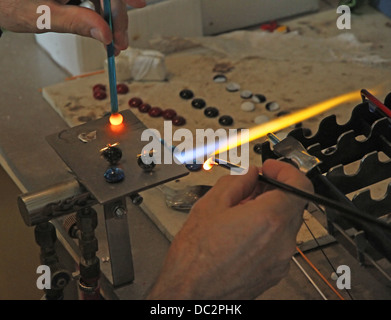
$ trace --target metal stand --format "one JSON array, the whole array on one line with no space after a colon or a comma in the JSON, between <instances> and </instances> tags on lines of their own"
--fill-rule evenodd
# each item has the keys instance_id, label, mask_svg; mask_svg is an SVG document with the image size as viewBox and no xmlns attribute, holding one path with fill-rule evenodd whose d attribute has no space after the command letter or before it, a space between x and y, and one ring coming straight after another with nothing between
<instances>
[{"instance_id":1,"label":"metal stand","mask_svg":"<svg viewBox=\"0 0 391 320\"><path fill-rule=\"evenodd\" d=\"M41 251L40 256L41 263L49 267L51 276L50 281L50 289L44 289L45 293L45 300L63 300L63 291L71 279L71 275L59 262L59 260L55 250L55 244L57 240L56 231L55 227L49 222L44 223L38 224L35 228L35 238L37 243L40 247Z\"/></svg>"},{"instance_id":2,"label":"metal stand","mask_svg":"<svg viewBox=\"0 0 391 320\"><path fill-rule=\"evenodd\" d=\"M100 269L100 262L96 254L98 250L98 242L94 230L96 229L98 221L96 211L91 208L87 208L78 211L76 215L76 224L79 231L79 247L81 252L80 265L79 263L80 271L79 287L81 294L82 300L96 300L100 299L100 289L99 285Z\"/></svg>"},{"instance_id":3,"label":"metal stand","mask_svg":"<svg viewBox=\"0 0 391 320\"><path fill-rule=\"evenodd\" d=\"M73 173L77 179L59 184L40 191L23 195L18 198L19 209L25 222L29 226L48 223L48 221L76 212L76 222L69 222L68 233L71 237L79 239L79 247L81 252L80 265L80 277L79 286L83 299L99 299L99 281L100 269L99 260L96 256L98 245L94 232L97 225L97 218L92 206L99 204L104 208L105 223L112 271L112 286L117 287L132 283L135 277L127 216L126 200L129 196L134 205L140 204L142 200L138 193L170 181L186 176L189 172L184 166L180 166L174 163L148 168L148 171L140 167L137 157L143 149L145 143L139 139L146 128L129 109L121 113L124 118L123 127L119 130L112 130L106 117L61 132L47 137L49 143L59 155ZM120 145L122 152L122 159L116 164L124 171L125 179L119 183L108 183L103 175L107 168L107 163L100 155L99 150L108 145ZM88 142L80 140L80 136L94 131L95 138Z\"/></svg>"},{"instance_id":4,"label":"metal stand","mask_svg":"<svg viewBox=\"0 0 391 320\"><path fill-rule=\"evenodd\" d=\"M116 287L133 282L134 278L134 272L130 238L128 226L126 203L126 198L121 198L121 199L108 203L104 205L104 211L106 230L111 264L113 281L113 286Z\"/></svg>"}]
</instances>

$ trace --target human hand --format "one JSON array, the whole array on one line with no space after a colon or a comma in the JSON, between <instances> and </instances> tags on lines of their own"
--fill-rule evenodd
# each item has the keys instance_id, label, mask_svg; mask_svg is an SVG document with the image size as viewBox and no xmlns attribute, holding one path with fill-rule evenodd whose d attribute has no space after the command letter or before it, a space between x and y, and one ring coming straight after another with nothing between
<instances>
[{"instance_id":1,"label":"human hand","mask_svg":"<svg viewBox=\"0 0 391 320\"><path fill-rule=\"evenodd\" d=\"M94 38L107 45L113 40L113 35L109 26L101 15L90 9L72 5L65 5L70 0L40 0L36 1L26 0L0 0L0 26L10 31L16 32L37 33L48 32L71 33ZM113 19L114 39L114 43L117 54L128 47L128 40L127 31L128 21L126 9L126 4L139 8L145 6L145 0L112 0L111 3ZM51 29L40 30L37 26L37 20L40 15L37 11L39 5L46 5L50 7L51 17Z\"/></svg>"},{"instance_id":2,"label":"human hand","mask_svg":"<svg viewBox=\"0 0 391 320\"><path fill-rule=\"evenodd\" d=\"M160 275L147 299L253 299L269 288L275 285L286 275L291 258L295 251L297 234L302 223L302 216L306 201L295 196L276 189L271 189L258 181L259 170L255 167L250 167L246 175L238 176L226 176L220 179L212 189L194 205L183 227L174 239L169 250ZM314 191L311 182L299 171L290 164L274 160L267 160L262 168L262 172L267 176L308 192Z\"/></svg>"}]
</instances>

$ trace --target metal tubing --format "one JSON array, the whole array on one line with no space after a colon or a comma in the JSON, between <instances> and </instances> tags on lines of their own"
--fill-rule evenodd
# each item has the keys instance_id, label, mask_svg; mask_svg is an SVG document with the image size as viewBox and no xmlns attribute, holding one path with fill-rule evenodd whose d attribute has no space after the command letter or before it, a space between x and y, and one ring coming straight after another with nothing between
<instances>
[{"instance_id":1,"label":"metal tubing","mask_svg":"<svg viewBox=\"0 0 391 320\"><path fill-rule=\"evenodd\" d=\"M64 215L72 213L81 208L91 206L97 203L97 202L83 186L76 180L72 179L35 192L27 193L19 196L17 200L18 207L24 221L27 226L34 226L46 222Z\"/></svg>"}]
</instances>

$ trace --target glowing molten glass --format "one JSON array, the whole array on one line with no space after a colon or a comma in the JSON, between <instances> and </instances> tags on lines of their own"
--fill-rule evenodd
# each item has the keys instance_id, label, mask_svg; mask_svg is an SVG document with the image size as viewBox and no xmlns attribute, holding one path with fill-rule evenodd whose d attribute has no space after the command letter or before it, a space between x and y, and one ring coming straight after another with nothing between
<instances>
[{"instance_id":1,"label":"glowing molten glass","mask_svg":"<svg viewBox=\"0 0 391 320\"><path fill-rule=\"evenodd\" d=\"M123 116L119 113L114 113L110 116L109 120L111 124L111 125L116 126L118 126L122 124L123 122Z\"/></svg>"},{"instance_id":2,"label":"glowing molten glass","mask_svg":"<svg viewBox=\"0 0 391 320\"><path fill-rule=\"evenodd\" d=\"M210 158L204 162L203 167L204 170L208 171L212 169L215 163L213 159L214 158Z\"/></svg>"}]
</instances>

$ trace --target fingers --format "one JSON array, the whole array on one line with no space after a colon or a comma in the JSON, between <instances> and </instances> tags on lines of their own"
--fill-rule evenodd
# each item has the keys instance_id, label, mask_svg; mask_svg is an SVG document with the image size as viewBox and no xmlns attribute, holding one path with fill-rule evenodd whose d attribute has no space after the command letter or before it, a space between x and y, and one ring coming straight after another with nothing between
<instances>
[{"instance_id":1,"label":"fingers","mask_svg":"<svg viewBox=\"0 0 391 320\"><path fill-rule=\"evenodd\" d=\"M74 33L83 36L91 37L107 45L114 41L115 53L117 54L128 47L128 35L127 31L128 25L128 18L126 8L126 3L121 0L113 0L111 3L111 7L113 22L113 32L103 17L94 11L76 6L60 6L62 5L53 6L52 15L52 32L59 32ZM144 1L130 1L135 3L135 6L141 7Z\"/></svg>"},{"instance_id":2,"label":"fingers","mask_svg":"<svg viewBox=\"0 0 391 320\"><path fill-rule=\"evenodd\" d=\"M113 0L111 6L112 6L113 28L114 45L118 54L118 51L127 49L128 45L128 17L126 9L126 4L121 0Z\"/></svg>"},{"instance_id":3,"label":"fingers","mask_svg":"<svg viewBox=\"0 0 391 320\"><path fill-rule=\"evenodd\" d=\"M301 172L293 166L288 163L280 161L269 159L263 164L262 171L264 175L271 178L303 190L309 192L313 192L313 188L312 184L308 178Z\"/></svg>"},{"instance_id":4,"label":"fingers","mask_svg":"<svg viewBox=\"0 0 391 320\"><path fill-rule=\"evenodd\" d=\"M92 37L106 45L112 41L112 34L110 28L103 18L97 13L90 9L80 7L71 5L62 5L54 3L50 3L51 13L51 32L68 33L72 33L88 37Z\"/></svg>"},{"instance_id":5,"label":"fingers","mask_svg":"<svg viewBox=\"0 0 391 320\"><path fill-rule=\"evenodd\" d=\"M0 14L0 19L3 27L15 32L28 32L39 33L46 32L71 33L93 38L101 42L105 45L109 45L114 38L115 51L123 50L128 47L128 38L127 34L128 20L126 6L127 4L137 8L145 7L145 0L112 0L111 3L113 19L113 33L102 16L93 10L73 5L64 5L70 0L43 1L45 0L37 1L5 0ZM50 7L50 29L39 29L37 25L38 20L42 14L37 13L37 8L43 5Z\"/></svg>"},{"instance_id":6,"label":"fingers","mask_svg":"<svg viewBox=\"0 0 391 320\"><path fill-rule=\"evenodd\" d=\"M254 166L250 166L247 173L244 175L228 175L220 178L213 188L204 196L205 200L214 201L211 203L215 203L223 207L231 207L236 205L252 195L258 183L258 169Z\"/></svg>"}]
</instances>

